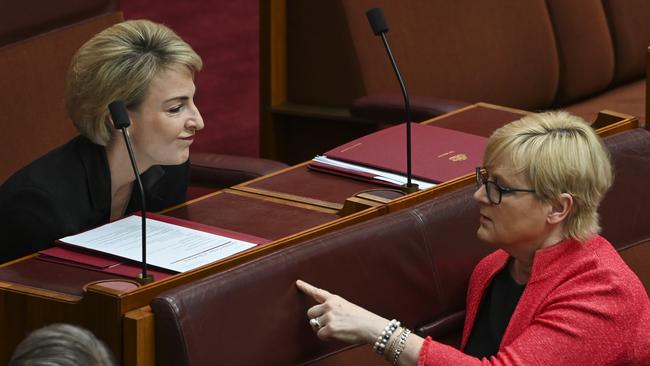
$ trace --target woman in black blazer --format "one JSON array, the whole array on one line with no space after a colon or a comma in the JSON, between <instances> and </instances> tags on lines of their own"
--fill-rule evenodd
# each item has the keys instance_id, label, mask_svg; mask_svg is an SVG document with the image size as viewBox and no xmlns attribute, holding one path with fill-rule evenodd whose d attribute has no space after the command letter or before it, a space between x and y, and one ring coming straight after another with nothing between
<instances>
[{"instance_id":1,"label":"woman in black blazer","mask_svg":"<svg viewBox=\"0 0 650 366\"><path fill-rule=\"evenodd\" d=\"M138 209L140 199L134 188L135 180L124 141L112 125L107 107L112 101L123 100L126 104L132 124L129 130L145 190L148 210L157 211L184 201L189 177L188 163L189 149L195 135L204 125L199 111L193 100L195 92L194 75L202 68L202 60L187 43L167 27L145 20L120 22L96 35L79 49L73 59L68 73L66 91L66 108L80 135L26 166L9 178L0 188L0 230L3 239L0 245L0 263L5 262L50 247L55 240L116 220Z\"/></svg>"}]
</instances>

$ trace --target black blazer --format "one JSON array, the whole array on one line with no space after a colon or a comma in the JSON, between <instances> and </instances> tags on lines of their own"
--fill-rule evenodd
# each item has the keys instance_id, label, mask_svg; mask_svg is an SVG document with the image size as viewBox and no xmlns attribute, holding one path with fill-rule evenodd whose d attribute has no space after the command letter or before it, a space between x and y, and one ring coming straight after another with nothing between
<instances>
[{"instance_id":1,"label":"black blazer","mask_svg":"<svg viewBox=\"0 0 650 366\"><path fill-rule=\"evenodd\" d=\"M85 137L79 136L57 148L18 171L0 187L0 263L24 256L52 246L55 240L87 230L109 222L111 205L111 188L110 173L105 148L93 143ZM145 187L148 211L158 211L185 201L189 177L189 162L175 166L153 166L140 176ZM136 184L126 210L127 214L139 210L140 196Z\"/></svg>"}]
</instances>

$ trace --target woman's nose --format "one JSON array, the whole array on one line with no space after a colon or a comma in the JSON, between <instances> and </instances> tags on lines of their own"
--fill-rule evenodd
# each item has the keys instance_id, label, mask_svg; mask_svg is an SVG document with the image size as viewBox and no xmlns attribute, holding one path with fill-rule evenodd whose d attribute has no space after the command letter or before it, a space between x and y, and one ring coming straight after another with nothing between
<instances>
[{"instance_id":1,"label":"woman's nose","mask_svg":"<svg viewBox=\"0 0 650 366\"><path fill-rule=\"evenodd\" d=\"M478 202L488 204L490 203L487 194L484 183L483 185L482 183L476 190L473 195L474 200Z\"/></svg>"},{"instance_id":2,"label":"woman's nose","mask_svg":"<svg viewBox=\"0 0 650 366\"><path fill-rule=\"evenodd\" d=\"M186 128L195 130L196 131L200 130L204 128L204 123L203 119L199 110L195 105L193 109L193 114L186 122Z\"/></svg>"}]
</instances>

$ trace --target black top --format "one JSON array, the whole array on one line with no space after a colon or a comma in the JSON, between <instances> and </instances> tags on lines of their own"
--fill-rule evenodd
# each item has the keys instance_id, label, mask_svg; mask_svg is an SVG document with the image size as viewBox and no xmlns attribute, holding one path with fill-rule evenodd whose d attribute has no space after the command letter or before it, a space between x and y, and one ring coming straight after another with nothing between
<instances>
[{"instance_id":1,"label":"black top","mask_svg":"<svg viewBox=\"0 0 650 366\"><path fill-rule=\"evenodd\" d=\"M511 317L522 294L526 286L518 284L511 276L507 266L496 275L487 289L479 309L474 325L464 352L467 354L478 358L489 357L496 354Z\"/></svg>"},{"instance_id":2,"label":"black top","mask_svg":"<svg viewBox=\"0 0 650 366\"><path fill-rule=\"evenodd\" d=\"M19 170L0 187L0 263L24 256L52 246L54 241L63 237L76 234L109 222L111 205L111 184L109 167L104 147L93 143L85 137L78 136ZM189 162L175 166L153 166L141 175L146 194L148 211L158 211L185 201L187 187L189 180ZM135 184L125 214L139 210L140 204L139 190Z\"/></svg>"}]
</instances>

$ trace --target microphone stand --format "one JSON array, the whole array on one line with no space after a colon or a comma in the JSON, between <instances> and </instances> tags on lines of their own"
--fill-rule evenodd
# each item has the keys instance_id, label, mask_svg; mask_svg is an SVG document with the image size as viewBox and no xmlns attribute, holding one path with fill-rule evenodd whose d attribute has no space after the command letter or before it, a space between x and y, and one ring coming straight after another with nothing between
<instances>
[{"instance_id":1,"label":"microphone stand","mask_svg":"<svg viewBox=\"0 0 650 366\"><path fill-rule=\"evenodd\" d=\"M140 176L140 174L131 145L130 138L127 127L123 127L121 128L127 148L139 190L141 199L141 220L142 252L142 273L138 274L137 280L142 284L152 283L154 279L152 275L147 273L146 246L146 201L144 189Z\"/></svg>"},{"instance_id":2,"label":"microphone stand","mask_svg":"<svg viewBox=\"0 0 650 366\"><path fill-rule=\"evenodd\" d=\"M146 199L143 185L140 176L140 174L132 147L128 130L130 122L127 110L123 101L115 101L109 104L109 109L115 128L122 131L125 142L140 194L141 200L141 211L142 263L142 272L137 277L137 281L142 284L147 284L154 281L153 276L147 273L146 248Z\"/></svg>"},{"instance_id":3,"label":"microphone stand","mask_svg":"<svg viewBox=\"0 0 650 366\"><path fill-rule=\"evenodd\" d=\"M409 97L402 77L389 45L386 35L388 28L383 12L379 7L368 10L366 14L375 35L380 36L390 60L392 67L397 77L404 100L406 116L406 141L407 169L406 173L407 177L407 183L400 188L407 193L417 192L419 189L417 184L412 183L412 169L411 165L412 161L411 154L411 114Z\"/></svg>"},{"instance_id":4,"label":"microphone stand","mask_svg":"<svg viewBox=\"0 0 650 366\"><path fill-rule=\"evenodd\" d=\"M419 189L417 184L412 183L412 178L411 137L411 120L412 122L409 97L402 77L387 40L385 32L381 32L380 35L387 53L391 62L392 67L397 77L403 97L405 105L406 117L406 135L407 173L407 183L401 188L407 193L417 192Z\"/></svg>"}]
</instances>

